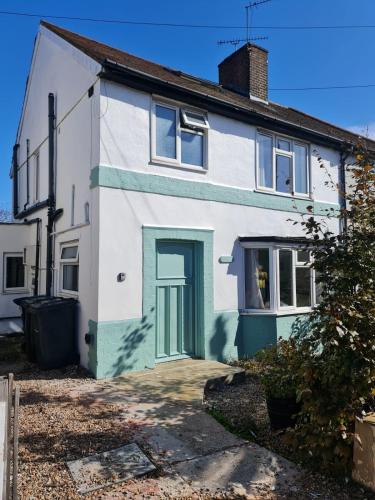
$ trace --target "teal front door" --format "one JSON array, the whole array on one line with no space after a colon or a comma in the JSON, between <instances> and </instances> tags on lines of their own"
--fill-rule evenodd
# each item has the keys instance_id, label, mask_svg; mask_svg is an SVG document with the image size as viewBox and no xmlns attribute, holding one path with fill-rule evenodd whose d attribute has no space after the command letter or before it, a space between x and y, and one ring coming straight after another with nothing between
<instances>
[{"instance_id":1,"label":"teal front door","mask_svg":"<svg viewBox=\"0 0 375 500\"><path fill-rule=\"evenodd\" d=\"M195 282L194 243L177 241L157 241L156 276L156 361L166 361L194 355L195 347Z\"/></svg>"}]
</instances>

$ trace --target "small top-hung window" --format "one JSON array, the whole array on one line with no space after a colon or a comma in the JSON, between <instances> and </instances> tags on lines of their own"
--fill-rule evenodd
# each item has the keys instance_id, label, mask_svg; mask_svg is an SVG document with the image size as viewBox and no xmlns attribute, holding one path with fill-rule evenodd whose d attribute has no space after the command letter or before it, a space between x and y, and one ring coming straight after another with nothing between
<instances>
[{"instance_id":1,"label":"small top-hung window","mask_svg":"<svg viewBox=\"0 0 375 500\"><path fill-rule=\"evenodd\" d=\"M207 116L203 113L199 113L199 112L182 109L181 112L182 117L183 125L190 127L199 128L203 128L208 129L209 127Z\"/></svg>"}]
</instances>

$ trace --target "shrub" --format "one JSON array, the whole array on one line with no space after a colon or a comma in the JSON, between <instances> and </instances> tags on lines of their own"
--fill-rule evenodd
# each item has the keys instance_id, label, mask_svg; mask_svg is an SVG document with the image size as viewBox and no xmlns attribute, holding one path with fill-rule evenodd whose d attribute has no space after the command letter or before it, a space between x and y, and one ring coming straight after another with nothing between
<instances>
[{"instance_id":1,"label":"shrub","mask_svg":"<svg viewBox=\"0 0 375 500\"><path fill-rule=\"evenodd\" d=\"M362 417L372 406L375 392L375 185L374 166L363 149L356 151L356 164L347 168L347 176L352 180L346 196L348 209L340 209L339 218L344 229L339 236L330 232L324 222L312 216L301 222L311 244L314 267L319 277L318 281L321 287L321 302L312 313L310 330L296 333L292 341L299 351L299 364L290 368L295 370L297 393L303 404L302 417L292 435L295 446L312 460L315 465L337 472L348 472L351 467L355 420Z\"/></svg>"}]
</instances>

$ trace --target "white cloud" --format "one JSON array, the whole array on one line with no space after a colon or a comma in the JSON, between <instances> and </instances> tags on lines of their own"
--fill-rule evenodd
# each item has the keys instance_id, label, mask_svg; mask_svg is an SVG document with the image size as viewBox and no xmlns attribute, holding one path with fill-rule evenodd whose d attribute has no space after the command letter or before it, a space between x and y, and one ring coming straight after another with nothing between
<instances>
[{"instance_id":1,"label":"white cloud","mask_svg":"<svg viewBox=\"0 0 375 500\"><path fill-rule=\"evenodd\" d=\"M371 122L371 123L360 125L356 125L348 127L348 131L349 130L355 133L366 137L375 140L375 122Z\"/></svg>"}]
</instances>

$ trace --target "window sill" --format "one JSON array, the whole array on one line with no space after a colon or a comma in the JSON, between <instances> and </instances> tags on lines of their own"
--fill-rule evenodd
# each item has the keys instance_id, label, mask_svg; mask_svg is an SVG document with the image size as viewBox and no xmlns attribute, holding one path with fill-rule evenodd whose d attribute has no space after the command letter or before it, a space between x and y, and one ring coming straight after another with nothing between
<instances>
[{"instance_id":1,"label":"window sill","mask_svg":"<svg viewBox=\"0 0 375 500\"><path fill-rule=\"evenodd\" d=\"M74 298L78 299L79 295L79 292L70 291L60 290L58 293L59 296L69 298Z\"/></svg>"},{"instance_id":2,"label":"window sill","mask_svg":"<svg viewBox=\"0 0 375 500\"><path fill-rule=\"evenodd\" d=\"M25 288L20 289L16 288L18 289L7 289L3 290L2 294L5 295L10 295L25 294L29 293L29 290Z\"/></svg>"},{"instance_id":3,"label":"window sill","mask_svg":"<svg viewBox=\"0 0 375 500\"><path fill-rule=\"evenodd\" d=\"M303 314L309 314L312 312L312 308L306 309L308 308L302 308L300 309L276 310L240 310L240 315L245 316L273 316L277 317L284 316L293 316Z\"/></svg>"},{"instance_id":4,"label":"window sill","mask_svg":"<svg viewBox=\"0 0 375 500\"><path fill-rule=\"evenodd\" d=\"M190 165L172 162L164 161L166 160L157 159L153 159L149 162L149 166L159 166L173 168L178 170L191 171L198 173L205 174L207 173L208 169L206 166L201 167L197 166Z\"/></svg>"},{"instance_id":5,"label":"window sill","mask_svg":"<svg viewBox=\"0 0 375 500\"><path fill-rule=\"evenodd\" d=\"M276 196L292 199L307 201L314 202L314 200L310 195L296 194L295 195L291 194L278 192L273 190L263 189L258 187L253 191L263 194L267 194L271 195Z\"/></svg>"}]
</instances>

